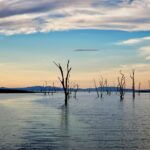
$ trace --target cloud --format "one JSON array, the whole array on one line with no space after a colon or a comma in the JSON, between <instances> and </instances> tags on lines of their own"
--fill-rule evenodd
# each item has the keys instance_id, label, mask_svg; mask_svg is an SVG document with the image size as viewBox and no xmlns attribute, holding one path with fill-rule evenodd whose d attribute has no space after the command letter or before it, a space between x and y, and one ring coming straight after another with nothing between
<instances>
[{"instance_id":1,"label":"cloud","mask_svg":"<svg viewBox=\"0 0 150 150\"><path fill-rule=\"evenodd\" d=\"M95 52L100 50L97 49L76 49L73 51L78 52Z\"/></svg>"},{"instance_id":2,"label":"cloud","mask_svg":"<svg viewBox=\"0 0 150 150\"><path fill-rule=\"evenodd\" d=\"M138 50L140 50L140 54L146 58L146 60L150 60L150 46L144 46L146 47L142 47Z\"/></svg>"},{"instance_id":3,"label":"cloud","mask_svg":"<svg viewBox=\"0 0 150 150\"><path fill-rule=\"evenodd\" d=\"M149 0L112 0L114 1L106 0L86 0L86 2L81 0L62 0L64 1L56 0L14 0L8 1L4 0L0 0L0 34L12 35L13 34L27 34L39 32L45 32L66 30L83 29L94 29L113 30L136 31L143 31L150 30L150 18L149 16L150 12L149 5Z\"/></svg>"},{"instance_id":4,"label":"cloud","mask_svg":"<svg viewBox=\"0 0 150 150\"><path fill-rule=\"evenodd\" d=\"M136 48L138 51L140 56L144 57L146 60L150 60L150 36L145 36L147 37L135 38L126 40L116 43L117 45L121 45L134 46L138 46L138 49ZM141 45L138 45L139 44Z\"/></svg>"},{"instance_id":5,"label":"cloud","mask_svg":"<svg viewBox=\"0 0 150 150\"><path fill-rule=\"evenodd\" d=\"M122 41L118 43L116 44L118 45L132 45L139 44L145 42L150 42L150 36L148 36L146 37L139 38L124 40L126 41Z\"/></svg>"},{"instance_id":6,"label":"cloud","mask_svg":"<svg viewBox=\"0 0 150 150\"><path fill-rule=\"evenodd\" d=\"M138 72L150 72L150 64L140 63L136 63L138 64L123 65L120 66L120 70L121 69L125 71L129 71L133 69L134 69Z\"/></svg>"},{"instance_id":7,"label":"cloud","mask_svg":"<svg viewBox=\"0 0 150 150\"><path fill-rule=\"evenodd\" d=\"M136 46L138 45L138 50L140 56L144 57L146 60L150 60L150 36L146 36L148 37L144 37L138 38L130 39L123 41L117 43L117 45L125 45L132 46ZM140 44L139 46L138 44L139 44Z\"/></svg>"}]
</instances>

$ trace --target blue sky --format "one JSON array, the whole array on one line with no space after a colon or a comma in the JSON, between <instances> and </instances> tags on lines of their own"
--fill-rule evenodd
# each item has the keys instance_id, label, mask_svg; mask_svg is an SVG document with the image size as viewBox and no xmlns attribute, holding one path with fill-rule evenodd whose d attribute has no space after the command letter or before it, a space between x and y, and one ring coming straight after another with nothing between
<instances>
[{"instance_id":1,"label":"blue sky","mask_svg":"<svg viewBox=\"0 0 150 150\"><path fill-rule=\"evenodd\" d=\"M149 4L147 0L142 1L142 3L138 0L117 0L113 1L103 0L104 1L96 0L87 0L86 3L80 0L67 2L66 0L62 1L54 0L35 1L13 0L11 2L2 0L0 2L0 29L0 65L1 69L0 82L0 86L9 86L13 87L20 86L40 85L44 80L50 80L51 84L54 80L57 83L58 72L56 67L54 66L53 61L59 62L64 65L69 58L73 67L72 76L72 80L76 82L80 82L82 87L92 86L92 82L93 78L99 78L100 74L109 79L112 85L116 80L119 70L123 70L128 75L133 68L137 70L137 79L139 83L142 80L144 84L143 87L148 87L146 85L150 75L150 21L149 14L150 10L147 4Z\"/></svg>"}]
</instances>

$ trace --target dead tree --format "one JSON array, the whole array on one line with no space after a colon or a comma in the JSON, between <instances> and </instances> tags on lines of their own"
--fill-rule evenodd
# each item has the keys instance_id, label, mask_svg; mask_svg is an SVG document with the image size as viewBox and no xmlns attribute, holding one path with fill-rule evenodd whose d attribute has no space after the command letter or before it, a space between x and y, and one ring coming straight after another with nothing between
<instances>
[{"instance_id":1,"label":"dead tree","mask_svg":"<svg viewBox=\"0 0 150 150\"><path fill-rule=\"evenodd\" d=\"M139 82L138 93L140 97L141 87L141 82Z\"/></svg>"},{"instance_id":2,"label":"dead tree","mask_svg":"<svg viewBox=\"0 0 150 150\"><path fill-rule=\"evenodd\" d=\"M91 90L92 89L88 88L88 92L90 95Z\"/></svg>"},{"instance_id":3,"label":"dead tree","mask_svg":"<svg viewBox=\"0 0 150 150\"><path fill-rule=\"evenodd\" d=\"M148 81L149 89L150 91L150 80Z\"/></svg>"},{"instance_id":4,"label":"dead tree","mask_svg":"<svg viewBox=\"0 0 150 150\"><path fill-rule=\"evenodd\" d=\"M109 80L105 79L105 84L104 82L105 86L106 92L107 95L111 95L111 91L110 87L108 83L108 81Z\"/></svg>"},{"instance_id":5,"label":"dead tree","mask_svg":"<svg viewBox=\"0 0 150 150\"><path fill-rule=\"evenodd\" d=\"M78 89L79 91L79 86L80 85L76 84L74 86L74 97L76 100Z\"/></svg>"},{"instance_id":6,"label":"dead tree","mask_svg":"<svg viewBox=\"0 0 150 150\"><path fill-rule=\"evenodd\" d=\"M49 87L47 84L47 94L49 95L51 91L50 85L49 83ZM47 82L48 84L48 81ZM50 81L49 80L49 82L50 82Z\"/></svg>"},{"instance_id":7,"label":"dead tree","mask_svg":"<svg viewBox=\"0 0 150 150\"><path fill-rule=\"evenodd\" d=\"M99 81L100 89L100 93L102 94L100 94L102 99L103 95L104 85L104 81L102 76L101 75L101 80Z\"/></svg>"},{"instance_id":8,"label":"dead tree","mask_svg":"<svg viewBox=\"0 0 150 150\"><path fill-rule=\"evenodd\" d=\"M95 80L94 79L94 84L97 95L98 98L99 96L99 91Z\"/></svg>"},{"instance_id":9,"label":"dead tree","mask_svg":"<svg viewBox=\"0 0 150 150\"><path fill-rule=\"evenodd\" d=\"M41 93L44 93L44 83L41 87Z\"/></svg>"},{"instance_id":10,"label":"dead tree","mask_svg":"<svg viewBox=\"0 0 150 150\"><path fill-rule=\"evenodd\" d=\"M134 100L135 98L135 70L132 70L132 76L130 73L130 77L132 81L132 95Z\"/></svg>"},{"instance_id":11,"label":"dead tree","mask_svg":"<svg viewBox=\"0 0 150 150\"><path fill-rule=\"evenodd\" d=\"M47 93L47 81L45 81L44 88L44 95L48 94Z\"/></svg>"},{"instance_id":12,"label":"dead tree","mask_svg":"<svg viewBox=\"0 0 150 150\"><path fill-rule=\"evenodd\" d=\"M52 96L55 92L56 94L56 91L55 86L53 81L53 84L51 92Z\"/></svg>"},{"instance_id":13,"label":"dead tree","mask_svg":"<svg viewBox=\"0 0 150 150\"><path fill-rule=\"evenodd\" d=\"M119 92L120 88L119 87L119 82L116 87L116 96Z\"/></svg>"},{"instance_id":14,"label":"dead tree","mask_svg":"<svg viewBox=\"0 0 150 150\"><path fill-rule=\"evenodd\" d=\"M105 86L106 94L109 95L108 84L108 82L106 78L104 84Z\"/></svg>"},{"instance_id":15,"label":"dead tree","mask_svg":"<svg viewBox=\"0 0 150 150\"><path fill-rule=\"evenodd\" d=\"M75 83L70 83L69 90L69 98L72 94L74 85L73 84Z\"/></svg>"},{"instance_id":16,"label":"dead tree","mask_svg":"<svg viewBox=\"0 0 150 150\"><path fill-rule=\"evenodd\" d=\"M48 94L49 96L50 92L50 86L48 86L49 81L44 81L43 88L44 86L44 91L43 91L45 96L46 95Z\"/></svg>"},{"instance_id":17,"label":"dead tree","mask_svg":"<svg viewBox=\"0 0 150 150\"><path fill-rule=\"evenodd\" d=\"M70 73L72 69L69 65L70 61L68 59L67 66L66 75L65 77L63 69L61 65L54 62L54 63L58 68L59 69L61 74L61 79L59 76L58 78L60 82L62 85L65 96L65 106L67 106L69 95L69 89L70 89L69 85Z\"/></svg>"},{"instance_id":18,"label":"dead tree","mask_svg":"<svg viewBox=\"0 0 150 150\"><path fill-rule=\"evenodd\" d=\"M125 76L120 70L120 73L121 77L118 77L118 85L120 96L120 100L123 100L124 99L125 91Z\"/></svg>"}]
</instances>

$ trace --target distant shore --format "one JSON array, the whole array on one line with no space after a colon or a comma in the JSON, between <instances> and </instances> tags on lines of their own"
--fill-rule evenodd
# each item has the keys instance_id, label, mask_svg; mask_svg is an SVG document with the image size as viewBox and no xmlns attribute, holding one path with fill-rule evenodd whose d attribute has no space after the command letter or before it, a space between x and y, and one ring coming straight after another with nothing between
<instances>
[{"instance_id":1,"label":"distant shore","mask_svg":"<svg viewBox=\"0 0 150 150\"><path fill-rule=\"evenodd\" d=\"M9 89L0 89L0 93L35 93L31 91L22 90L10 89Z\"/></svg>"},{"instance_id":2,"label":"distant shore","mask_svg":"<svg viewBox=\"0 0 150 150\"><path fill-rule=\"evenodd\" d=\"M33 87L17 88L11 88L1 87L0 89L0 93L51 93L62 92L62 88L60 87L55 87L53 90L53 87L47 87L43 88L42 86L33 86ZM103 92L109 91L112 92L119 92L117 88L115 87L103 87ZM79 91L82 92L95 92L95 88L79 88ZM135 90L136 93L150 93L150 90L146 89L142 89L139 91L140 90ZM132 92L132 89L125 89L125 92ZM74 90L72 87L71 91L73 92ZM98 88L99 92L101 89L102 88Z\"/></svg>"}]
</instances>

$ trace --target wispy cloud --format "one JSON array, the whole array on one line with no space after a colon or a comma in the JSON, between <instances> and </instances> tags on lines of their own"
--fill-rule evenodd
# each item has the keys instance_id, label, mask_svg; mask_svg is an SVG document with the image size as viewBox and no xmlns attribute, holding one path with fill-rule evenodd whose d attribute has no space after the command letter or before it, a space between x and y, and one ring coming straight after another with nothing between
<instances>
[{"instance_id":1,"label":"wispy cloud","mask_svg":"<svg viewBox=\"0 0 150 150\"><path fill-rule=\"evenodd\" d=\"M128 71L134 69L139 72L147 72L148 71L149 73L150 69L150 64L140 63L136 63L138 64L123 65L120 66L120 70L121 69L125 71Z\"/></svg>"},{"instance_id":2,"label":"wispy cloud","mask_svg":"<svg viewBox=\"0 0 150 150\"><path fill-rule=\"evenodd\" d=\"M78 52L95 52L100 50L97 49L76 49L73 51Z\"/></svg>"},{"instance_id":3,"label":"wispy cloud","mask_svg":"<svg viewBox=\"0 0 150 150\"><path fill-rule=\"evenodd\" d=\"M146 58L146 60L150 60L150 46L144 46L146 47L142 47L138 50L140 50L140 54Z\"/></svg>"},{"instance_id":4,"label":"wispy cloud","mask_svg":"<svg viewBox=\"0 0 150 150\"><path fill-rule=\"evenodd\" d=\"M116 43L118 45L122 45L120 46L124 45L131 46L136 46L135 49L137 49L139 53L139 55L143 57L147 60L150 60L150 36L146 36L148 37L135 38L126 40ZM137 47L138 45L138 49Z\"/></svg>"},{"instance_id":5,"label":"wispy cloud","mask_svg":"<svg viewBox=\"0 0 150 150\"><path fill-rule=\"evenodd\" d=\"M127 39L129 40L122 41L116 44L121 45L132 45L139 44L145 42L150 42L150 36L146 37L139 38L131 39Z\"/></svg>"},{"instance_id":6,"label":"wispy cloud","mask_svg":"<svg viewBox=\"0 0 150 150\"><path fill-rule=\"evenodd\" d=\"M106 0L86 0L86 2L81 0L69 0L71 1L65 0L62 1L58 0L15 0L8 1L4 0L0 0L0 33L9 35L14 34L28 34L38 32L46 32L63 30L84 29L106 29L132 31L146 30L150 30L150 19L149 15L150 13L149 4L149 0L112 0L114 1Z\"/></svg>"}]
</instances>

